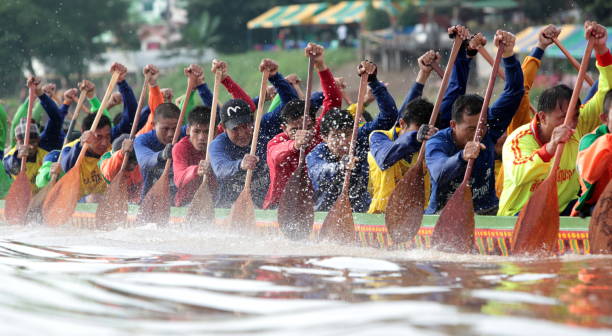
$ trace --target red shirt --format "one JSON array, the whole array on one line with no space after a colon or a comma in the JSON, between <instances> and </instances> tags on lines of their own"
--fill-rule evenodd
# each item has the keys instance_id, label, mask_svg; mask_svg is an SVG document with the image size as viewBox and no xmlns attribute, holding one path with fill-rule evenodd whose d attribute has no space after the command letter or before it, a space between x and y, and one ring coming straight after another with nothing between
<instances>
[{"instance_id":1,"label":"red shirt","mask_svg":"<svg viewBox=\"0 0 612 336\"><path fill-rule=\"evenodd\" d=\"M289 136L284 132L277 135L267 143L267 161L270 171L270 186L263 204L263 209L275 208L278 204L280 197L284 191L287 182L291 175L297 168L299 160L299 150L294 149L294 140L290 140ZM315 135L312 143L306 150L305 154L307 154L322 141L320 134L320 122L324 115L332 108L340 108L342 103L342 98L341 91L336 86L332 72L327 69L318 73L319 75L324 95L323 108L321 115L317 119L315 125Z\"/></svg>"},{"instance_id":2,"label":"red shirt","mask_svg":"<svg viewBox=\"0 0 612 336\"><path fill-rule=\"evenodd\" d=\"M201 176L197 175L198 163L205 158L205 153L201 151L196 150L189 140L189 136L185 136L172 148L172 158L173 162L172 166L174 174L174 181L177 188L177 192L175 198L175 206L183 206L190 203L202 180Z\"/></svg>"}]
</instances>

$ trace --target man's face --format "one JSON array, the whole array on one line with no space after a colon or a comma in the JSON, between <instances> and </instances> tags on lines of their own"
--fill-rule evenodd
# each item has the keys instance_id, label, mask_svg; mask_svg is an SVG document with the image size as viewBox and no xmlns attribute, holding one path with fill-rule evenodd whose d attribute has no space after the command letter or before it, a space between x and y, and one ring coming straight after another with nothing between
<instances>
[{"instance_id":1,"label":"man's face","mask_svg":"<svg viewBox=\"0 0 612 336\"><path fill-rule=\"evenodd\" d=\"M464 147L468 141L472 141L475 135L478 123L479 118L479 114L473 115L468 115L464 113L463 117L461 122L457 122L452 119L450 123L455 137L456 145L460 148ZM483 138L488 129L485 124L482 131Z\"/></svg>"},{"instance_id":2,"label":"man's face","mask_svg":"<svg viewBox=\"0 0 612 336\"><path fill-rule=\"evenodd\" d=\"M237 126L232 129L226 128L225 130L231 142L240 147L246 147L250 145L252 140L253 132L253 122L242 124Z\"/></svg>"},{"instance_id":3,"label":"man's face","mask_svg":"<svg viewBox=\"0 0 612 336\"><path fill-rule=\"evenodd\" d=\"M543 138L548 139L552 136L552 133L555 128L563 124L566 116L569 101L563 99L557 106L554 110L548 113L542 112L543 111L538 112L538 116L540 123L540 131ZM575 128L577 124L578 118L578 113L576 112L574 120L571 120L569 125L571 128Z\"/></svg>"},{"instance_id":4,"label":"man's face","mask_svg":"<svg viewBox=\"0 0 612 336\"><path fill-rule=\"evenodd\" d=\"M102 155L107 152L111 144L111 127L107 125L98 129L93 132L95 140L91 146L90 150L97 155Z\"/></svg>"},{"instance_id":5,"label":"man's face","mask_svg":"<svg viewBox=\"0 0 612 336\"><path fill-rule=\"evenodd\" d=\"M301 130L302 129L303 121L303 117L300 118L292 121L285 124L281 125L281 129L289 136L291 140L294 140L295 136L297 130ZM306 129L311 129L313 126L314 122L312 118L308 117L306 123Z\"/></svg>"},{"instance_id":6,"label":"man's face","mask_svg":"<svg viewBox=\"0 0 612 336\"><path fill-rule=\"evenodd\" d=\"M174 133L178 124L178 118L161 118L158 120L154 121L154 128L156 132L157 139L164 145L171 143L174 135Z\"/></svg>"},{"instance_id":7,"label":"man's face","mask_svg":"<svg viewBox=\"0 0 612 336\"><path fill-rule=\"evenodd\" d=\"M35 151L36 150L37 150L39 146L39 143L40 139L38 135L31 134L30 136L29 143ZM23 145L24 143L24 138L18 137L16 137L17 144L19 145Z\"/></svg>"},{"instance_id":8,"label":"man's face","mask_svg":"<svg viewBox=\"0 0 612 336\"><path fill-rule=\"evenodd\" d=\"M195 124L188 127L187 132L189 136L189 140L193 146L196 150L204 152L206 149L208 133L208 125L202 124Z\"/></svg>"},{"instance_id":9,"label":"man's face","mask_svg":"<svg viewBox=\"0 0 612 336\"><path fill-rule=\"evenodd\" d=\"M324 140L332 154L340 158L348 154L350 147L350 141L352 129L348 128L347 129L335 130L331 130L325 138Z\"/></svg>"}]
</instances>

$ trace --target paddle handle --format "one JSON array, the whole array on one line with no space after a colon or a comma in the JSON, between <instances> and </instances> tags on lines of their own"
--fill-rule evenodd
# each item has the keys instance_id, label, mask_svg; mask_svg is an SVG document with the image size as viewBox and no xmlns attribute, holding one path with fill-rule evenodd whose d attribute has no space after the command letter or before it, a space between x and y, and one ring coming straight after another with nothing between
<instances>
[{"instance_id":1,"label":"paddle handle","mask_svg":"<svg viewBox=\"0 0 612 336\"><path fill-rule=\"evenodd\" d=\"M250 155L255 155L257 147L261 121L262 118L265 101L266 86L269 76L269 72L266 70L262 72L262 77L259 94L260 100L259 98L257 109L254 127L250 150ZM253 171L249 169L247 172L245 180L245 189L250 188L252 177Z\"/></svg>"},{"instance_id":2,"label":"paddle handle","mask_svg":"<svg viewBox=\"0 0 612 336\"><path fill-rule=\"evenodd\" d=\"M180 137L183 120L188 106L188 102L190 101L190 98L194 89L196 88L191 85L191 84L189 80L188 79L187 91L186 89L185 99L183 100L183 104L181 108L177 125L173 136L172 143L173 145L177 143Z\"/></svg>"},{"instance_id":3,"label":"paddle handle","mask_svg":"<svg viewBox=\"0 0 612 336\"><path fill-rule=\"evenodd\" d=\"M302 129L305 130L307 126L307 120L309 116L309 112L311 108L311 101L310 97L312 93L312 84L314 64L313 56L308 56L308 70L306 88L305 100L303 116ZM303 145L300 149L299 156L298 167L302 167L304 161L305 153L305 149Z\"/></svg>"},{"instance_id":4,"label":"paddle handle","mask_svg":"<svg viewBox=\"0 0 612 336\"><path fill-rule=\"evenodd\" d=\"M107 108L111 94L115 87L117 83L120 73L116 70L112 75L106 91L100 106L96 113L96 116L89 131L94 131L96 130L104 110ZM88 144L82 144L82 148L76 161L75 166L80 165L81 161L83 160L84 156L88 149Z\"/></svg>"},{"instance_id":5,"label":"paddle handle","mask_svg":"<svg viewBox=\"0 0 612 336\"><path fill-rule=\"evenodd\" d=\"M349 162L351 162L355 155L355 149L358 135L359 125L360 120L363 113L364 107L365 95L367 90L368 78L368 73L362 73L360 79L360 83L359 87L357 105L353 126L349 151ZM351 169L347 168L345 174L342 190L342 193L348 194L349 189L350 185L350 178L352 171Z\"/></svg>"},{"instance_id":6,"label":"paddle handle","mask_svg":"<svg viewBox=\"0 0 612 336\"><path fill-rule=\"evenodd\" d=\"M66 133L63 141L62 148L60 151L57 162L61 162L62 151L64 146L68 143L69 136L72 132L75 126L78 116L80 112L84 107L84 102L86 98L87 93L84 89L80 94L77 103L77 105L71 119ZM52 174L50 180L54 182L57 177L57 174Z\"/></svg>"},{"instance_id":7,"label":"paddle handle","mask_svg":"<svg viewBox=\"0 0 612 336\"><path fill-rule=\"evenodd\" d=\"M490 75L484 99L480 113L477 128L474 137L473 142L479 142L482 137L482 132L485 125L488 113L488 108L493 91L496 79L498 72L494 69L498 69L501 62L502 56L506 46L502 43L500 43L493 65L493 70ZM471 176L473 169L475 159L469 159L468 161L466 170L464 176L463 183L467 183Z\"/></svg>"},{"instance_id":8,"label":"paddle handle","mask_svg":"<svg viewBox=\"0 0 612 336\"><path fill-rule=\"evenodd\" d=\"M487 50L483 47L482 47L478 49L478 51L483 58L489 63L489 65L493 66L494 62L494 60ZM498 75L501 79L505 81L505 75L501 68L497 67Z\"/></svg>"},{"instance_id":9,"label":"paddle handle","mask_svg":"<svg viewBox=\"0 0 612 336\"><path fill-rule=\"evenodd\" d=\"M429 125L434 125L437 119L441 106L442 101L445 93L448 87L452 71L455 62L463 41L459 36L453 35L454 40L448 62L443 74L442 79L432 113L429 121ZM416 165L421 165L424 160L424 157L426 140L424 140L422 144L417 158ZM441 70L437 64L433 63L432 62L432 66L435 70L436 67Z\"/></svg>"},{"instance_id":10,"label":"paddle handle","mask_svg":"<svg viewBox=\"0 0 612 336\"><path fill-rule=\"evenodd\" d=\"M29 88L29 101L26 120L26 127L24 137L24 145L28 146L30 141L30 134L32 115L33 106L36 98L35 93L33 88ZM23 156L21 160L20 172L24 172L26 169L27 160L28 156Z\"/></svg>"},{"instance_id":11,"label":"paddle handle","mask_svg":"<svg viewBox=\"0 0 612 336\"><path fill-rule=\"evenodd\" d=\"M206 158L208 158L208 152L209 154L211 144L215 136L216 125L216 121L218 106L218 98L219 92L218 88L221 81L221 71L217 70L215 73L213 88L213 94L211 111L208 131L206 151Z\"/></svg>"},{"instance_id":12,"label":"paddle handle","mask_svg":"<svg viewBox=\"0 0 612 336\"><path fill-rule=\"evenodd\" d=\"M594 39L589 37L587 46L584 52L579 69L578 75L567 110L564 121L564 125L568 126L574 118L577 112L576 106L578 102L579 96L589 63L593 47L594 47ZM564 144L562 143L557 146L555 151L555 155L552 169L550 174L555 174L560 164L561 157L564 149Z\"/></svg>"},{"instance_id":13,"label":"paddle handle","mask_svg":"<svg viewBox=\"0 0 612 336\"><path fill-rule=\"evenodd\" d=\"M439 75L439 77L443 79L444 77L444 71L440 68L439 64L438 64L434 62L430 65L435 72Z\"/></svg>"},{"instance_id":14,"label":"paddle handle","mask_svg":"<svg viewBox=\"0 0 612 336\"><path fill-rule=\"evenodd\" d=\"M571 64L573 65L576 70L579 70L581 65L578 62L561 43L558 39L553 37L552 39L553 43L557 46L566 57ZM587 81L587 83L591 86L593 86L594 82L592 78L585 72L583 79ZM589 52L589 56L590 58L590 54Z\"/></svg>"}]
</instances>

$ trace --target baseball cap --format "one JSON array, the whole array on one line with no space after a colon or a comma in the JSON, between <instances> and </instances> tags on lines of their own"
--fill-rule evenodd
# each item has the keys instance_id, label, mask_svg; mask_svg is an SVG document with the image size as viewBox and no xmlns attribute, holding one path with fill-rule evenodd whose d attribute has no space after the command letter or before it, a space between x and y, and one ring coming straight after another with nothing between
<instances>
[{"instance_id":1,"label":"baseball cap","mask_svg":"<svg viewBox=\"0 0 612 336\"><path fill-rule=\"evenodd\" d=\"M221 121L224 127L228 129L232 129L240 125L253 122L253 116L250 109L249 105L243 100L239 99L231 99L223 105L222 110L221 117Z\"/></svg>"}]
</instances>

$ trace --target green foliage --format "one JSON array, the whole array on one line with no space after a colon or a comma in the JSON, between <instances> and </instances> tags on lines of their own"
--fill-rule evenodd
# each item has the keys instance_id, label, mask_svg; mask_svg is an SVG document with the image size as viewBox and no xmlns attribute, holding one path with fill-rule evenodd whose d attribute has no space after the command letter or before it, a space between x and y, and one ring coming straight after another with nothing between
<instances>
[{"instance_id":1,"label":"green foliage","mask_svg":"<svg viewBox=\"0 0 612 336\"><path fill-rule=\"evenodd\" d=\"M182 43L194 49L199 51L199 56L201 57L206 49L212 47L217 43L221 42L222 38L218 31L219 26L221 22L221 18L218 16L213 16L208 13L210 12L204 11L197 20L186 27L184 31Z\"/></svg>"},{"instance_id":2,"label":"green foliage","mask_svg":"<svg viewBox=\"0 0 612 336\"><path fill-rule=\"evenodd\" d=\"M385 10L379 9L374 8L371 3L370 3L366 11L365 22L365 26L366 30L370 30L370 31L383 29L387 28L391 25L391 21L389 15Z\"/></svg>"},{"instance_id":3,"label":"green foliage","mask_svg":"<svg viewBox=\"0 0 612 336\"><path fill-rule=\"evenodd\" d=\"M51 2L44 0L2 0L0 4L0 41L3 45L0 49L0 57L3 63L0 67L0 93L14 92L17 83L21 86L23 77L21 73L23 68L28 68L32 71L32 59L36 58L62 78L67 78L71 74L82 74L85 69L85 62L96 58L98 54L105 50L105 45L101 42L96 42L92 39L106 31L123 27L128 7L128 0L110 0L101 2L74 0L65 0L58 2Z\"/></svg>"},{"instance_id":4,"label":"green foliage","mask_svg":"<svg viewBox=\"0 0 612 336\"><path fill-rule=\"evenodd\" d=\"M273 58L279 65L279 71L284 75L295 73L305 82L307 75L307 59L304 57L303 50L291 50L287 51L270 52L252 51L241 54L234 54L220 55L216 58L228 62L229 72L230 76L248 92L251 96L257 96L261 79L261 74L258 70L259 64L263 58ZM173 89L176 96L181 95L185 92L187 82L182 70L184 67L179 67L174 71L160 76L159 83L160 87L169 87ZM344 48L339 49L326 50L325 59L328 66L332 69L349 62L355 62L357 65L357 56L354 49ZM213 76L210 72L211 63L201 64L205 71L206 81L212 89ZM220 102L224 102L230 98L225 90L221 90L219 98ZM318 81L315 76L315 81Z\"/></svg>"},{"instance_id":5,"label":"green foliage","mask_svg":"<svg viewBox=\"0 0 612 336\"><path fill-rule=\"evenodd\" d=\"M418 7L414 6L410 1L399 14L397 20L397 24L402 27L413 26L419 23L420 15L421 15Z\"/></svg>"},{"instance_id":6,"label":"green foliage","mask_svg":"<svg viewBox=\"0 0 612 336\"><path fill-rule=\"evenodd\" d=\"M524 0L520 0L520 7L523 11L527 18L529 18L533 23L538 24L550 24L550 17L562 11L570 10L570 4L568 0L548 0L544 1Z\"/></svg>"},{"instance_id":7,"label":"green foliage","mask_svg":"<svg viewBox=\"0 0 612 336\"><path fill-rule=\"evenodd\" d=\"M612 2L608 0L576 0L576 2L580 8L584 11L584 15L586 19L594 20L601 24L608 26L612 26Z\"/></svg>"}]
</instances>

